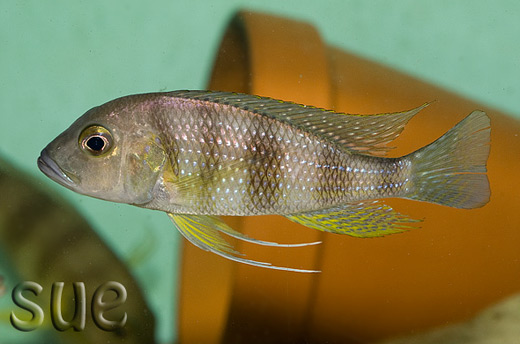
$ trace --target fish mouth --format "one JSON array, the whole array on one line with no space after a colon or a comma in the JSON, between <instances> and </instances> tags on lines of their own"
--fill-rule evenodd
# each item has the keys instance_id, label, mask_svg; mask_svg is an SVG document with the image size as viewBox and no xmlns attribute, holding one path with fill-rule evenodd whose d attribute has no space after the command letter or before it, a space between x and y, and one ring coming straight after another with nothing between
<instances>
[{"instance_id":1,"label":"fish mouth","mask_svg":"<svg viewBox=\"0 0 520 344\"><path fill-rule=\"evenodd\" d=\"M37 164L40 170L48 177L58 183L66 187L71 188L75 187L78 184L72 179L77 179L75 176L62 170L48 154L47 150L43 150L40 156L37 161Z\"/></svg>"}]
</instances>

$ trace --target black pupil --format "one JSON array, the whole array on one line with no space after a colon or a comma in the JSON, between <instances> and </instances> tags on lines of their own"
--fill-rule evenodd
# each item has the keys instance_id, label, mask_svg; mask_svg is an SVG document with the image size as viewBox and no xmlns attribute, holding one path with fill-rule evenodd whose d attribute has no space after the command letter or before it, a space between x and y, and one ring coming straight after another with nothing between
<instances>
[{"instance_id":1,"label":"black pupil","mask_svg":"<svg viewBox=\"0 0 520 344\"><path fill-rule=\"evenodd\" d=\"M87 140L86 144L92 151L96 151L96 152L100 151L104 148L105 144L105 142L101 137L97 136L93 136Z\"/></svg>"}]
</instances>

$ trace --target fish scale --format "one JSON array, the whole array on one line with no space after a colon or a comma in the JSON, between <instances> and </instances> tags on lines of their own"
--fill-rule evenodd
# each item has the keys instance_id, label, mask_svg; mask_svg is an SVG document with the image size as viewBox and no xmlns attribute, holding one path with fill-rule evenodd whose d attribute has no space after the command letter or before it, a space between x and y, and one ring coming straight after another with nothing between
<instances>
[{"instance_id":1,"label":"fish scale","mask_svg":"<svg viewBox=\"0 0 520 344\"><path fill-rule=\"evenodd\" d=\"M178 209L170 209L172 213L178 212L217 215L246 215L289 214L319 208L334 206L341 203L377 197L390 197L398 195L399 188L381 188L385 179L378 175L364 172L373 169L375 164L380 169L394 168L392 158L387 165L384 158L362 156L345 149L321 142L319 138L284 124L280 125L275 119L231 106L197 100L181 106L186 116L168 116L170 130L162 134L176 138L173 160L177 161L177 176L181 184L184 176L204 176L206 188L202 198L208 201L202 204L198 199L191 198ZM247 175L242 171L220 173L219 168L240 159L256 163L244 164L248 170ZM394 185L402 185L407 176L403 173L392 173L392 179L386 183ZM243 181L228 193L230 178ZM199 156L196 151L207 152L206 157ZM237 193L248 197L232 197ZM231 142L238 142L238 147ZM174 106L171 111L176 111Z\"/></svg>"},{"instance_id":2,"label":"fish scale","mask_svg":"<svg viewBox=\"0 0 520 344\"><path fill-rule=\"evenodd\" d=\"M345 114L268 98L235 93L202 91L175 91L164 93L153 93L123 97L94 108L81 117L44 149L38 161L40 169L53 180L77 192L99 198L166 212L182 235L197 246L232 260L252 265L291 271L313 271L286 267L278 267L244 258L220 234L227 235L256 244L287 247L307 245L271 243L248 237L230 228L215 216L234 215L240 216L277 214L308 227L328 232L366 238L402 232L416 226L417 221L395 211L380 200L389 197L399 197L468 209L483 206L490 198L489 182L485 173L489 149L490 121L484 112L476 110L436 141L405 156L394 158L383 157L389 148L387 144L399 136L407 122L428 104L404 112L369 115Z\"/></svg>"}]
</instances>

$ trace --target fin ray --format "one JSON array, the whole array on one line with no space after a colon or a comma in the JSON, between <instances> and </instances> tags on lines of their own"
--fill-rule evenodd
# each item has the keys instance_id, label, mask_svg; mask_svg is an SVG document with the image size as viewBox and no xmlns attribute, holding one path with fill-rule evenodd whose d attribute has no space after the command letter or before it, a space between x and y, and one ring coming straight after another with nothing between
<instances>
[{"instance_id":1,"label":"fin ray","mask_svg":"<svg viewBox=\"0 0 520 344\"><path fill-rule=\"evenodd\" d=\"M228 161L220 167L218 171L218 175L205 177L199 174L195 174L188 176L179 177L172 180L176 187L179 192L188 191L192 193L197 190L209 183L213 182L214 180L231 177L235 176L237 171L251 168L251 165L254 165L259 158L257 157L254 161L252 156L250 159L244 158L237 159L232 161Z\"/></svg>"},{"instance_id":2,"label":"fin ray","mask_svg":"<svg viewBox=\"0 0 520 344\"><path fill-rule=\"evenodd\" d=\"M243 110L249 111L284 122L319 136L324 139L333 142L349 149L372 155L383 155L391 148L385 145L397 138L406 124L412 117L429 104L427 103L409 111L368 115L351 114L341 113L310 106L263 97L245 94L225 92L199 91L175 91L168 94L172 96L217 103L233 106Z\"/></svg>"},{"instance_id":3,"label":"fin ray","mask_svg":"<svg viewBox=\"0 0 520 344\"><path fill-rule=\"evenodd\" d=\"M168 213L168 215L178 230L186 239L199 248L216 254L228 259L238 262L250 265L278 270L297 272L314 273L320 271L277 266L271 265L270 263L252 260L240 257L242 254L235 250L232 245L223 238L219 232L222 232L238 239L257 244L269 246L284 247L297 247L318 244L316 243L292 244L281 244L254 239L247 236L232 229L218 218L213 216L176 214Z\"/></svg>"},{"instance_id":4,"label":"fin ray","mask_svg":"<svg viewBox=\"0 0 520 344\"><path fill-rule=\"evenodd\" d=\"M412 228L418 228L412 224L421 221L412 219L393 210L390 206L378 201L349 204L347 204L336 207L285 216L293 221L308 227L319 230L339 234L344 234L356 237L376 237L403 232Z\"/></svg>"},{"instance_id":5,"label":"fin ray","mask_svg":"<svg viewBox=\"0 0 520 344\"><path fill-rule=\"evenodd\" d=\"M490 121L485 112L475 110L436 141L406 156L412 161L412 179L413 187L411 192L405 197L411 199L430 202L458 208L472 208L481 207L489 201L490 193L489 183L486 173L486 165L490 149Z\"/></svg>"}]
</instances>

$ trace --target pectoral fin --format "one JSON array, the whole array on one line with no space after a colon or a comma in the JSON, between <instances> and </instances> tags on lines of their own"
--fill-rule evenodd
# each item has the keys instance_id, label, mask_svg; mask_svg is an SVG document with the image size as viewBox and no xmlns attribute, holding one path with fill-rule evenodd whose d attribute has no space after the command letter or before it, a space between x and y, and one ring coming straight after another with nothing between
<instances>
[{"instance_id":1,"label":"pectoral fin","mask_svg":"<svg viewBox=\"0 0 520 344\"><path fill-rule=\"evenodd\" d=\"M250 265L280 270L299 272L318 272L318 271L275 266L269 263L250 260L238 256L242 254L235 250L233 246L222 237L219 232L224 233L232 237L245 241L261 245L281 247L297 247L317 244L321 242L297 244L282 244L254 239L247 236L234 230L228 226L217 217L212 216L196 215L174 214L168 213L175 226L186 239L196 246L204 250L209 251L231 260Z\"/></svg>"},{"instance_id":2,"label":"pectoral fin","mask_svg":"<svg viewBox=\"0 0 520 344\"><path fill-rule=\"evenodd\" d=\"M347 204L337 207L285 216L295 222L314 229L340 234L345 234L356 237L376 237L403 232L411 228L416 228L412 224L420 221L408 217L395 211L389 205L375 201L352 204Z\"/></svg>"}]
</instances>

